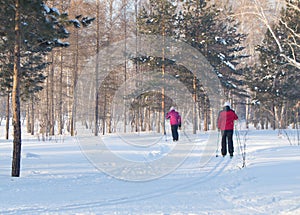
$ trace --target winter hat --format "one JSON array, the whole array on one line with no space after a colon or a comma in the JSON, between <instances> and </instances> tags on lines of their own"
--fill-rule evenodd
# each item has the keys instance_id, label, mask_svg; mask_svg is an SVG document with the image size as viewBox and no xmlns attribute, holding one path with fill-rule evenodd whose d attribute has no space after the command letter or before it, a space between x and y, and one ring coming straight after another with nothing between
<instances>
[{"instance_id":1,"label":"winter hat","mask_svg":"<svg viewBox=\"0 0 300 215\"><path fill-rule=\"evenodd\" d=\"M223 106L225 107L226 106L230 107L232 105L227 101L226 101Z\"/></svg>"},{"instance_id":2,"label":"winter hat","mask_svg":"<svg viewBox=\"0 0 300 215\"><path fill-rule=\"evenodd\" d=\"M172 106L170 109L170 111L175 110L175 107Z\"/></svg>"}]
</instances>

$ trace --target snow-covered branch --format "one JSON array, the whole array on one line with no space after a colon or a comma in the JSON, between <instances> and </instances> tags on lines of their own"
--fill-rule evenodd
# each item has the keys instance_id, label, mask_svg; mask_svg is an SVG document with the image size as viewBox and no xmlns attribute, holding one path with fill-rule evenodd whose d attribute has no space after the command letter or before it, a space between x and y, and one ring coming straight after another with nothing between
<instances>
[{"instance_id":1,"label":"snow-covered branch","mask_svg":"<svg viewBox=\"0 0 300 215\"><path fill-rule=\"evenodd\" d=\"M286 5L294 10L298 12L300 12L300 8L295 5L290 3L291 2L287 2Z\"/></svg>"},{"instance_id":2,"label":"snow-covered branch","mask_svg":"<svg viewBox=\"0 0 300 215\"><path fill-rule=\"evenodd\" d=\"M300 62L296 61L296 60L289 57L283 54L279 55L283 57L284 57L290 64L291 65L299 69L300 69Z\"/></svg>"},{"instance_id":3,"label":"snow-covered branch","mask_svg":"<svg viewBox=\"0 0 300 215\"><path fill-rule=\"evenodd\" d=\"M259 6L258 2L256 1L258 0L255 0L255 6L261 20L264 23L271 34L277 45L280 52L282 53L283 51L281 44L275 33L272 28L270 23L265 14L263 7Z\"/></svg>"},{"instance_id":4,"label":"snow-covered branch","mask_svg":"<svg viewBox=\"0 0 300 215\"><path fill-rule=\"evenodd\" d=\"M296 32L295 31L295 30L288 26L288 24L281 19L279 20L281 24L285 26L287 30L288 28L289 32L293 33L291 34L298 38L300 38L300 34Z\"/></svg>"},{"instance_id":5,"label":"snow-covered branch","mask_svg":"<svg viewBox=\"0 0 300 215\"><path fill-rule=\"evenodd\" d=\"M246 7L244 12L237 14L235 14L235 16L244 15L253 15L263 23L266 27L272 36L279 50L281 56L291 65L299 69L300 67L300 63L298 60L297 62L296 54L294 48L300 46L296 39L300 39L300 34L293 27L288 25L284 20L278 18L278 22L282 25L283 25L293 38L290 42L280 38L275 33L272 21L270 21L270 17L266 15L265 8L264 8L259 0L254 0L254 5L252 6L248 6ZM300 11L299 7L291 3L286 3L286 7L287 7L298 12ZM292 54L292 56L287 56L283 47L289 47ZM283 43L288 43L287 46L283 46Z\"/></svg>"}]
</instances>

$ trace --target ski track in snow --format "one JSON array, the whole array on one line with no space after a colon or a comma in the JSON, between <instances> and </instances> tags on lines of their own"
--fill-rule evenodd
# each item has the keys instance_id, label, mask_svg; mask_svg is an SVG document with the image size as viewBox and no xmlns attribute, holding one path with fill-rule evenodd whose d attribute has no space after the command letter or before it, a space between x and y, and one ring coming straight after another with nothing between
<instances>
[{"instance_id":1,"label":"ski track in snow","mask_svg":"<svg viewBox=\"0 0 300 215\"><path fill-rule=\"evenodd\" d=\"M48 212L50 213L54 212L67 211L71 211L79 209L81 210L85 209L102 207L115 205L119 204L136 203L146 200L167 195L171 195L171 194L176 192L182 190L198 185L215 177L221 174L226 166L230 161L223 162L220 160L217 167L213 168L207 175L200 180L196 178L184 181L184 184L177 184L170 187L161 189L161 191L156 191L147 193L140 195L134 195L132 196L113 199L108 199L101 201L89 202L85 203L73 204L68 204L54 207L56 209L40 207L34 208L31 207L27 209L18 208L18 213L22 214L33 213L44 213ZM15 211L8 210L10 211L2 211L1 214L14 214Z\"/></svg>"},{"instance_id":2,"label":"ski track in snow","mask_svg":"<svg viewBox=\"0 0 300 215\"><path fill-rule=\"evenodd\" d=\"M117 198L113 199L106 199L102 201L89 202L85 203L72 204L68 204L57 206L53 209L51 208L37 207L23 208L18 208L18 213L22 214L31 213L40 213L66 211L71 211L79 209L81 210L91 208L95 208L108 206L120 204L135 203L142 201L164 196L167 195L172 195L172 193L178 192L178 191L193 187L210 180L215 177L219 175L225 170L227 165L232 161L228 159L224 162L223 158L220 157L215 159L211 159L209 164L212 166L206 174L199 179L199 177L193 177L189 179L185 179L183 183L173 184L169 187L163 188L159 191L155 191L142 194L138 194L126 197ZM9 210L7 211L1 211L2 214L13 214L16 212Z\"/></svg>"},{"instance_id":3,"label":"ski track in snow","mask_svg":"<svg viewBox=\"0 0 300 215\"><path fill-rule=\"evenodd\" d=\"M107 200L103 202L95 202L86 204L72 205L66 205L61 208L62 209L75 209L79 208L82 209L86 207L88 208L93 207L106 206L119 204L123 204L135 202L136 203L139 201L147 200L152 198L161 197L166 195L170 195L175 192L189 188L202 183L215 177L221 173L229 162L222 162L220 161L216 167L212 169L211 170L207 175L200 180L198 178L187 180L184 181L184 184L180 183L181 184L172 185L172 187L164 188L159 191L152 192L140 195L136 195L130 196L126 198L114 199Z\"/></svg>"}]
</instances>

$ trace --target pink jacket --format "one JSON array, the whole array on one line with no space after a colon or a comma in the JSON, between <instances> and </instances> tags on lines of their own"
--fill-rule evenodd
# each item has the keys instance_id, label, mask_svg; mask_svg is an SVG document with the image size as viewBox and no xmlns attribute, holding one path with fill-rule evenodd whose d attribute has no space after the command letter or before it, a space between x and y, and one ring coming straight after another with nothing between
<instances>
[{"instance_id":1,"label":"pink jacket","mask_svg":"<svg viewBox=\"0 0 300 215\"><path fill-rule=\"evenodd\" d=\"M181 125L181 117L177 111L173 110L171 110L171 111L167 113L166 118L166 119L170 119L170 124L173 125Z\"/></svg>"}]
</instances>

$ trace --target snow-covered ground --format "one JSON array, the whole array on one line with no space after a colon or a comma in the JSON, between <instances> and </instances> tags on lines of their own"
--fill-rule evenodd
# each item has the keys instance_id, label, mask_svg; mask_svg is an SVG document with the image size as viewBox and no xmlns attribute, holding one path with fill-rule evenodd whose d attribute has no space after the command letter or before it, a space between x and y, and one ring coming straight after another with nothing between
<instances>
[{"instance_id":1,"label":"snow-covered ground","mask_svg":"<svg viewBox=\"0 0 300 215\"><path fill-rule=\"evenodd\" d=\"M38 141L37 137L31 137L23 133L21 174L19 178L10 177L12 150L12 141L4 140L4 133L2 124L0 143L0 214L133 214L287 214L300 214L300 148L297 144L295 131L291 130L278 135L278 131L238 130L239 136L235 136L235 154L234 158L216 156L216 144L208 146L209 133L202 133L192 136L180 132L181 139L176 144L170 141L170 137L161 136L149 133L129 135L111 135L95 138L80 133L77 138L67 137L56 137L49 141ZM242 169L243 161L242 154L244 147L246 142L246 167ZM240 141L236 137L240 137Z\"/></svg>"}]
</instances>

